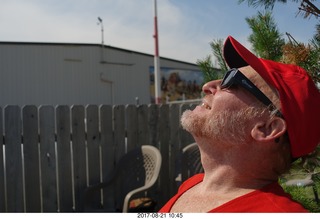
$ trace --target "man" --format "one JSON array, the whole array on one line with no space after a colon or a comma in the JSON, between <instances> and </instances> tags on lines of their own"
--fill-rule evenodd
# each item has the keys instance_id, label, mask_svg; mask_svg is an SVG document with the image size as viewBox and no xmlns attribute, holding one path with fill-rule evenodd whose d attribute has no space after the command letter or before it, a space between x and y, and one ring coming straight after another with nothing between
<instances>
[{"instance_id":1,"label":"man","mask_svg":"<svg viewBox=\"0 0 320 219\"><path fill-rule=\"evenodd\" d=\"M193 111L184 112L181 119L182 126L192 134L199 147L204 174L198 174L185 181L180 187L178 193L173 197L161 208L159 212L308 212L300 204L292 200L290 196L284 192L278 183L278 177L289 169L293 159L306 155L314 151L320 140L320 95L319 91L305 70L297 66L283 64L258 58L229 35L224 45L224 58L231 69L225 75L223 79L206 83L203 87L203 92L206 94L201 105L196 107Z\"/></svg>"}]
</instances>

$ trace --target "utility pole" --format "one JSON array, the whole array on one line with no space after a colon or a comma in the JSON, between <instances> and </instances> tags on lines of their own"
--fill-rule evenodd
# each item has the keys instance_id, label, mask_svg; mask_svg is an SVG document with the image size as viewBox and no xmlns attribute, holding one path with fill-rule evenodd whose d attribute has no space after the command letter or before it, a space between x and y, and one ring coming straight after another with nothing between
<instances>
[{"instance_id":1,"label":"utility pole","mask_svg":"<svg viewBox=\"0 0 320 219\"><path fill-rule=\"evenodd\" d=\"M98 16L98 21L97 25L101 25L101 61L103 64L104 60L103 52L104 46L104 35L103 20L99 17Z\"/></svg>"},{"instance_id":2,"label":"utility pole","mask_svg":"<svg viewBox=\"0 0 320 219\"><path fill-rule=\"evenodd\" d=\"M161 89L160 82L161 84L160 77L160 63L159 54L158 35L157 16L157 2L158 1L154 0L154 28L155 34L154 32L155 45L154 64L154 76L155 94L155 102L156 104L160 104L161 102Z\"/></svg>"}]
</instances>

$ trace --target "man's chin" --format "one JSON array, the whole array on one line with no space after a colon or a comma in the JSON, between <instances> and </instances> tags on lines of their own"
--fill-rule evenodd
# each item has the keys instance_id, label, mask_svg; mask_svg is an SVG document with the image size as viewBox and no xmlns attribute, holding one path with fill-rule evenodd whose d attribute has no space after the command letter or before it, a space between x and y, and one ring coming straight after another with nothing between
<instances>
[{"instance_id":1,"label":"man's chin","mask_svg":"<svg viewBox=\"0 0 320 219\"><path fill-rule=\"evenodd\" d=\"M194 113L190 110L187 110L182 114L181 119L181 124L184 129L194 136L201 136L202 134L202 130L204 126L204 122L202 117L199 117L199 115Z\"/></svg>"},{"instance_id":2,"label":"man's chin","mask_svg":"<svg viewBox=\"0 0 320 219\"><path fill-rule=\"evenodd\" d=\"M192 125L192 120L191 122L193 115L192 117L192 112L191 110L187 110L185 111L184 111L181 117L180 121L182 126L185 130L189 131L190 126Z\"/></svg>"}]
</instances>

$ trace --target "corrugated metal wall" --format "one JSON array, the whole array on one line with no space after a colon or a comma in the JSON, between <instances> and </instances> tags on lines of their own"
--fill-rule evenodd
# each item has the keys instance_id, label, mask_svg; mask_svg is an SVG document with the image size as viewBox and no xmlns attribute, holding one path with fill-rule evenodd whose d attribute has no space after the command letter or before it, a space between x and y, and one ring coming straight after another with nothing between
<instances>
[{"instance_id":1,"label":"corrugated metal wall","mask_svg":"<svg viewBox=\"0 0 320 219\"><path fill-rule=\"evenodd\" d=\"M138 97L140 104L146 104L150 103L150 87L149 68L154 65L154 59L152 55L106 46L102 49L101 45L89 44L67 44L45 43L24 43L0 42L0 89L1 95L0 102L0 106L13 105L65 105L110 104L135 104ZM161 58L160 65L165 67L196 70L200 69L194 64L176 61L171 59Z\"/></svg>"}]
</instances>

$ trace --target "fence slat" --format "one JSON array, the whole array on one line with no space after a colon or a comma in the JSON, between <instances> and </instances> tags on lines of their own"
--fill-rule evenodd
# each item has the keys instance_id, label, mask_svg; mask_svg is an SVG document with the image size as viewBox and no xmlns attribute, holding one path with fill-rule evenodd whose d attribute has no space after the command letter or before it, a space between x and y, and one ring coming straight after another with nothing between
<instances>
[{"instance_id":1,"label":"fence slat","mask_svg":"<svg viewBox=\"0 0 320 219\"><path fill-rule=\"evenodd\" d=\"M56 116L57 148L58 164L59 194L59 212L70 212L74 210L73 197L72 174L71 166L72 166L71 162L70 133L70 107L61 105L56 108Z\"/></svg>"},{"instance_id":2,"label":"fence slat","mask_svg":"<svg viewBox=\"0 0 320 219\"><path fill-rule=\"evenodd\" d=\"M85 110L84 106L79 105L71 107L71 117L72 147L73 151L74 173L74 180L75 202L75 211L77 212L81 211L84 207L84 191L87 185L86 160L86 153L85 130Z\"/></svg>"},{"instance_id":3,"label":"fence slat","mask_svg":"<svg viewBox=\"0 0 320 219\"><path fill-rule=\"evenodd\" d=\"M161 206L165 204L165 203L168 199L168 197L164 197L159 193L166 194L170 194L170 187L172 187L171 183L169 186L165 183L162 182L168 181L166 180L170 178L170 172L169 174L170 166L170 131L171 129L170 124L169 105L162 105L159 109L159 134L160 146L159 148L161 152L163 162L162 163L157 189L157 197L159 197L158 204L158 206Z\"/></svg>"},{"instance_id":4,"label":"fence slat","mask_svg":"<svg viewBox=\"0 0 320 219\"><path fill-rule=\"evenodd\" d=\"M149 140L149 136L148 119L148 106L146 105L140 105L138 108L138 125L139 129L138 134L138 141L140 145L146 144L150 144Z\"/></svg>"},{"instance_id":5,"label":"fence slat","mask_svg":"<svg viewBox=\"0 0 320 219\"><path fill-rule=\"evenodd\" d=\"M98 107L94 105L90 105L86 107L87 139L88 160L89 176L89 183L90 185L95 184L100 182L100 165L99 144L99 118Z\"/></svg>"},{"instance_id":6,"label":"fence slat","mask_svg":"<svg viewBox=\"0 0 320 219\"><path fill-rule=\"evenodd\" d=\"M113 132L112 113L113 109L112 106L108 105L104 105L100 108L101 130L101 142L102 172L103 180L106 181L107 179L106 177L111 173L114 167L115 159L114 150L115 152L114 145Z\"/></svg>"},{"instance_id":7,"label":"fence slat","mask_svg":"<svg viewBox=\"0 0 320 219\"><path fill-rule=\"evenodd\" d=\"M117 163L123 154L124 155L126 151L125 144L125 107L122 105L117 105L119 106L114 106L113 111L114 132L114 137L115 153L115 157Z\"/></svg>"},{"instance_id":8,"label":"fence slat","mask_svg":"<svg viewBox=\"0 0 320 219\"><path fill-rule=\"evenodd\" d=\"M158 147L158 134L159 128L158 124L159 116L159 105L151 104L148 107L149 114L148 117L148 129L150 130L149 133L149 140L150 144L156 147Z\"/></svg>"},{"instance_id":9,"label":"fence slat","mask_svg":"<svg viewBox=\"0 0 320 219\"><path fill-rule=\"evenodd\" d=\"M25 212L24 203L24 199L23 176L22 162L21 135L21 109L17 106L7 106L5 109L5 130L6 144L5 148L6 170L6 187L7 191L6 195L7 199L7 212Z\"/></svg>"},{"instance_id":10,"label":"fence slat","mask_svg":"<svg viewBox=\"0 0 320 219\"><path fill-rule=\"evenodd\" d=\"M3 148L4 150L3 133L3 114L1 106L0 109L0 147L1 145L0 152L0 212L4 212L6 211L5 192L5 181L4 183L5 177L4 161L3 159L4 155Z\"/></svg>"},{"instance_id":11,"label":"fence slat","mask_svg":"<svg viewBox=\"0 0 320 219\"><path fill-rule=\"evenodd\" d=\"M126 124L127 142L127 151L129 151L134 148L140 146L139 144L138 146L138 125L137 106L135 105L128 105L125 110L126 112L126 119L127 123Z\"/></svg>"},{"instance_id":12,"label":"fence slat","mask_svg":"<svg viewBox=\"0 0 320 219\"><path fill-rule=\"evenodd\" d=\"M57 212L58 210L57 182L57 165L55 135L55 111L53 106L41 106L39 109L39 113L40 143L40 149L41 171L42 193L42 206L43 212Z\"/></svg>"},{"instance_id":13,"label":"fence slat","mask_svg":"<svg viewBox=\"0 0 320 219\"><path fill-rule=\"evenodd\" d=\"M113 133L113 107L109 105L104 105L100 107L101 134L101 141L102 173L103 181L107 181L108 177L114 169L115 159L115 153ZM108 189L104 189L103 192L103 197L104 209L108 210L108 207L113 208L115 202L114 199L114 192L112 188Z\"/></svg>"},{"instance_id":14,"label":"fence slat","mask_svg":"<svg viewBox=\"0 0 320 219\"><path fill-rule=\"evenodd\" d=\"M180 107L178 104L174 104L170 106L170 128L171 126L170 133L170 139L171 141L169 149L170 150L169 169L168 169L170 176L169 176L172 181L172 185L170 187L170 191L169 195L172 196L177 190L177 186L178 186L175 180L179 173L179 163L176 157L179 156L180 150L180 140L181 142L179 130L180 132Z\"/></svg>"},{"instance_id":15,"label":"fence slat","mask_svg":"<svg viewBox=\"0 0 320 219\"><path fill-rule=\"evenodd\" d=\"M114 134L115 155L116 164L120 159L126 152L125 137L126 137L125 128L125 107L122 105L117 105L119 106L114 106L113 111ZM123 207L119 204L123 200L120 200L121 196L122 195L117 193L120 191L116 191L114 197L115 203L114 201L114 206L119 209Z\"/></svg>"},{"instance_id":16,"label":"fence slat","mask_svg":"<svg viewBox=\"0 0 320 219\"><path fill-rule=\"evenodd\" d=\"M24 164L25 176L26 212L40 212L41 210L40 182L39 149L38 130L38 110L36 106L30 106L32 105L23 107L23 144Z\"/></svg>"}]
</instances>

